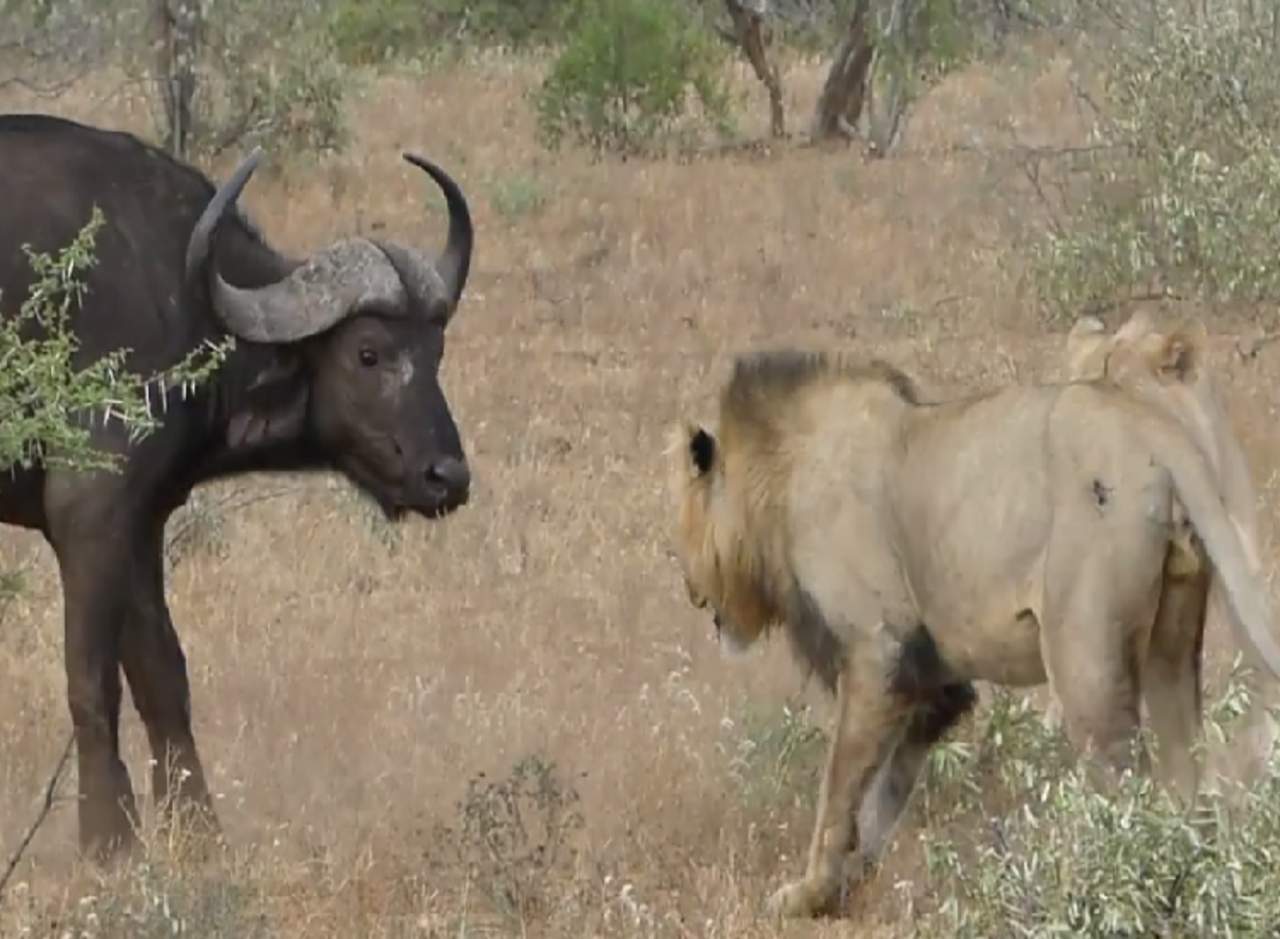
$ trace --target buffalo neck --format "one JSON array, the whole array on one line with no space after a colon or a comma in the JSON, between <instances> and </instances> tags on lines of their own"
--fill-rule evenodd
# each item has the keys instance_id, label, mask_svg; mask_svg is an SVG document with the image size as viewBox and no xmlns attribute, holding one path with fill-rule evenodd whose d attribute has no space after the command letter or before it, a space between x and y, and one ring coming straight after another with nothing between
<instances>
[{"instance_id":1,"label":"buffalo neck","mask_svg":"<svg viewBox=\"0 0 1280 939\"><path fill-rule=\"evenodd\" d=\"M305 416L309 384L309 372L303 348L307 341L291 344L256 343L236 338L235 346L198 397L203 402L201 428L187 477L190 486L212 479L246 472L322 468L327 464L307 433ZM228 219L219 235L214 254L220 276L236 286L253 288L276 282L293 270L299 263L276 252L240 218ZM225 331L209 304L205 291L201 308L208 324L211 339L225 338Z\"/></svg>"}]
</instances>

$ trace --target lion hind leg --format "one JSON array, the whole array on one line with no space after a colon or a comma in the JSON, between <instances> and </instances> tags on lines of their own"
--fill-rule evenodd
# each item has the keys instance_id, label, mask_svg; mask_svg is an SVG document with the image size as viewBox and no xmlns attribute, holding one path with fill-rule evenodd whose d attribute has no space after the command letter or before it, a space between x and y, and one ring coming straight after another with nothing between
<instances>
[{"instance_id":1,"label":"lion hind leg","mask_svg":"<svg viewBox=\"0 0 1280 939\"><path fill-rule=\"evenodd\" d=\"M1141 570L1140 562L1124 572L1123 584L1152 584L1117 592L1114 557L1101 554L1081 557L1077 571L1062 571L1055 582L1061 586L1047 607L1042 642L1046 667L1068 738L1085 760L1095 782L1105 788L1115 779L1113 772L1146 768L1147 755L1140 747L1141 663L1145 660L1158 606L1162 559L1157 556L1150 571ZM1131 553L1126 556L1137 563L1139 557Z\"/></svg>"},{"instance_id":2,"label":"lion hind leg","mask_svg":"<svg viewBox=\"0 0 1280 939\"><path fill-rule=\"evenodd\" d=\"M1200 780L1195 748L1201 725L1201 657L1209 579L1202 573L1189 578L1169 578L1162 593L1142 678L1143 692L1149 721L1156 738L1155 767L1158 778L1189 803L1194 797Z\"/></svg>"}]
</instances>

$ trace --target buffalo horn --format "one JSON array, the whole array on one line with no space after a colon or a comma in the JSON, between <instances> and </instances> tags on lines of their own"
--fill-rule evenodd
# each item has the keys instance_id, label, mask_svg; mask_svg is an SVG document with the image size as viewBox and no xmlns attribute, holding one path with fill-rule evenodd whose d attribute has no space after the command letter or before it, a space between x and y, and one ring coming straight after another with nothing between
<instances>
[{"instance_id":1,"label":"buffalo horn","mask_svg":"<svg viewBox=\"0 0 1280 939\"><path fill-rule=\"evenodd\" d=\"M444 170L425 158L405 152L403 158L427 173L440 188L446 200L449 217L446 245L443 252L434 264L419 252L403 249L388 253L399 265L419 269L405 285L414 290L415 285L442 282L451 312L457 305L465 287L469 272L474 236L472 221L466 199L457 184ZM418 294L419 303L430 306L430 298Z\"/></svg>"},{"instance_id":2,"label":"buffalo horn","mask_svg":"<svg viewBox=\"0 0 1280 939\"><path fill-rule=\"evenodd\" d=\"M280 281L257 288L242 288L229 284L215 272L213 278L214 306L225 325L239 337L255 342L270 343L294 342L323 332L341 321L348 312L363 305L378 303L391 310L402 308L404 300L404 288L397 273L379 248L365 238L356 238L338 242L315 254Z\"/></svg>"},{"instance_id":3,"label":"buffalo horn","mask_svg":"<svg viewBox=\"0 0 1280 939\"><path fill-rule=\"evenodd\" d=\"M254 342L293 342L330 329L355 307L377 301L392 309L402 306L406 288L428 310L442 291L451 311L461 294L468 272L473 239L472 223L464 196L450 177L429 161L406 154L404 158L425 170L443 190L451 217L445 250L436 265L414 251L389 245L383 247L361 238L341 241L311 257L280 281L257 288L240 288L226 282L215 269L210 280L215 311L231 333ZM228 207L234 204L260 159L261 151L256 147L214 196L197 223L188 246L187 273L190 280L206 268L214 232Z\"/></svg>"},{"instance_id":4,"label":"buffalo horn","mask_svg":"<svg viewBox=\"0 0 1280 939\"><path fill-rule=\"evenodd\" d=\"M227 209L235 203L257 166L262 156L262 147L255 147L241 162L214 195L203 211L192 231L187 248L185 272L188 283L194 283L204 270L210 254L214 234Z\"/></svg>"}]
</instances>

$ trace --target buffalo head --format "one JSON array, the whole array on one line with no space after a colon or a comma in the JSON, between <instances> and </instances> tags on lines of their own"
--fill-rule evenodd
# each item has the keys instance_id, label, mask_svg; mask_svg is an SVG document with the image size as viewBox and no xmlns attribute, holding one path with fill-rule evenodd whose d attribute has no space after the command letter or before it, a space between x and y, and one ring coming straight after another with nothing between
<instances>
[{"instance_id":1,"label":"buffalo head","mask_svg":"<svg viewBox=\"0 0 1280 939\"><path fill-rule=\"evenodd\" d=\"M456 183L434 163L407 153L403 158L425 171L443 191L450 216L446 246L438 258L431 259L410 248L359 237L340 241L296 264L278 281L248 288L230 284L211 261L218 224L236 201L261 157L256 148L218 190L191 232L186 257L187 284L206 285L215 316L237 338L286 350L303 375L290 416L246 424L228 433L253 439L280 430L304 438L377 501L390 518L412 509L428 516L442 515L466 503L470 485L470 471L438 374L444 350L445 332L467 281L473 242L473 228L466 200Z\"/></svg>"}]
</instances>

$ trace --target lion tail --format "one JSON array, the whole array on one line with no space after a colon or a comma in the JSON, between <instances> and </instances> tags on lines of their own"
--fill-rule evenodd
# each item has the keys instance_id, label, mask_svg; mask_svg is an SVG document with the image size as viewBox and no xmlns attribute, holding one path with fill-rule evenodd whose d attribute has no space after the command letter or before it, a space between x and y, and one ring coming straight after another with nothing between
<instances>
[{"instance_id":1,"label":"lion tail","mask_svg":"<svg viewBox=\"0 0 1280 939\"><path fill-rule=\"evenodd\" d=\"M1233 624L1243 645L1251 647L1275 680L1280 680L1280 646L1272 628L1273 621L1270 601L1264 586L1254 575L1247 548L1239 527L1229 516L1212 481L1212 475L1204 455L1182 435L1162 421L1155 449L1162 463L1172 476L1177 493L1220 576Z\"/></svg>"}]
</instances>

